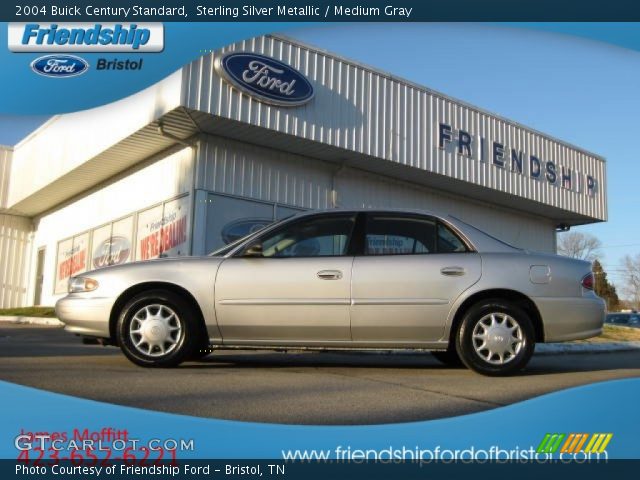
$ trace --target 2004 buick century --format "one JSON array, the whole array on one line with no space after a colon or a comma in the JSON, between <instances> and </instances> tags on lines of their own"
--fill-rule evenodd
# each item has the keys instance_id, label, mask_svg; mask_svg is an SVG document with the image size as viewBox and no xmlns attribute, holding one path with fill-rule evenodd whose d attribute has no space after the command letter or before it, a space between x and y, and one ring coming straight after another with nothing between
<instances>
[{"instance_id":1,"label":"2004 buick century","mask_svg":"<svg viewBox=\"0 0 640 480\"><path fill-rule=\"evenodd\" d=\"M601 333L605 303L593 293L593 276L588 262L553 255L533 253L512 247L455 218L434 216L420 211L336 210L301 214L272 225L204 257L168 258L108 267L70 279L68 295L57 302L56 312L68 331L118 345L132 362L147 367L168 367L206 355L210 347L337 349L429 349L441 361L451 364L459 362L485 375L507 375L522 369L530 359L536 342L555 342L593 337Z\"/></svg>"}]
</instances>

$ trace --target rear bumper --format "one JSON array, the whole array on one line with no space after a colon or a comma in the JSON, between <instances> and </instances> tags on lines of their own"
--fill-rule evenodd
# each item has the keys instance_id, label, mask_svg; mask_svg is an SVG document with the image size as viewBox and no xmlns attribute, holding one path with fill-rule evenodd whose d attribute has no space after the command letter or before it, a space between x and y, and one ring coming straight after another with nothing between
<instances>
[{"instance_id":1,"label":"rear bumper","mask_svg":"<svg viewBox=\"0 0 640 480\"><path fill-rule=\"evenodd\" d=\"M81 335L100 337L106 338L110 337L109 326L109 316L116 299L108 298L89 298L82 296L72 294L60 299L56 304L55 309L58 319L65 324L65 330Z\"/></svg>"},{"instance_id":2,"label":"rear bumper","mask_svg":"<svg viewBox=\"0 0 640 480\"><path fill-rule=\"evenodd\" d=\"M605 316L605 303L603 299L594 296L579 298L574 297L568 298L556 298L552 297L540 298L533 298L540 312L543 321L545 342L558 342L583 339L601 335Z\"/></svg>"}]
</instances>

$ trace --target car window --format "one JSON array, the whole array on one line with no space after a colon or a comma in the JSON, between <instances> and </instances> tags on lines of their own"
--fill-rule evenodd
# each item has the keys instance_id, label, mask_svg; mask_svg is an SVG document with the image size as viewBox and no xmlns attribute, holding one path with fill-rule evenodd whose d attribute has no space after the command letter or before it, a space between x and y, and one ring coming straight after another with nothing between
<instances>
[{"instance_id":1,"label":"car window","mask_svg":"<svg viewBox=\"0 0 640 480\"><path fill-rule=\"evenodd\" d=\"M404 217L372 214L367 217L365 236L365 255L400 255L433 253L436 249L436 222L432 219L417 217Z\"/></svg>"},{"instance_id":2,"label":"car window","mask_svg":"<svg viewBox=\"0 0 640 480\"><path fill-rule=\"evenodd\" d=\"M442 223L438 223L437 230L438 231L437 238L437 249L438 253L448 253L465 252L469 250L461 239L449 228Z\"/></svg>"},{"instance_id":3,"label":"car window","mask_svg":"<svg viewBox=\"0 0 640 480\"><path fill-rule=\"evenodd\" d=\"M346 254L355 223L355 215L313 217L290 223L261 238L263 257L284 258L299 257L341 256Z\"/></svg>"}]
</instances>

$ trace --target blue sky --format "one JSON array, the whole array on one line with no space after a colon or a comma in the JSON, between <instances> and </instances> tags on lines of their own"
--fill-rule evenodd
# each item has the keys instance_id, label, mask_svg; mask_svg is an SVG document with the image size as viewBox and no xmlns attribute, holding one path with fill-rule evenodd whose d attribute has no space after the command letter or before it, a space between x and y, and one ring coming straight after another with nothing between
<instances>
[{"instance_id":1,"label":"blue sky","mask_svg":"<svg viewBox=\"0 0 640 480\"><path fill-rule=\"evenodd\" d=\"M640 253L640 222L636 213L640 206L637 184L640 174L640 122L637 118L640 114L640 52L581 38L531 29L474 24L344 24L340 25L289 30L285 33L301 40L393 73L514 120L604 156L608 161L609 222L578 228L596 235L603 242L604 262L613 280L618 279L622 255ZM43 121L46 117L4 117L0 115L0 144L14 144Z\"/></svg>"}]
</instances>

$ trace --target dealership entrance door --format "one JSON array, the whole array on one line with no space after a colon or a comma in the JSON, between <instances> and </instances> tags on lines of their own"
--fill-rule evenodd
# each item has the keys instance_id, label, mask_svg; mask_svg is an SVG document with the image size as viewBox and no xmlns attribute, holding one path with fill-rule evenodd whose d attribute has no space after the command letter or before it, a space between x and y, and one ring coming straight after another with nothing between
<instances>
[{"instance_id":1,"label":"dealership entrance door","mask_svg":"<svg viewBox=\"0 0 640 480\"><path fill-rule=\"evenodd\" d=\"M44 267L46 248L44 247L40 247L37 252L36 278L35 282L34 305L35 306L41 305L43 283L44 275Z\"/></svg>"}]
</instances>

